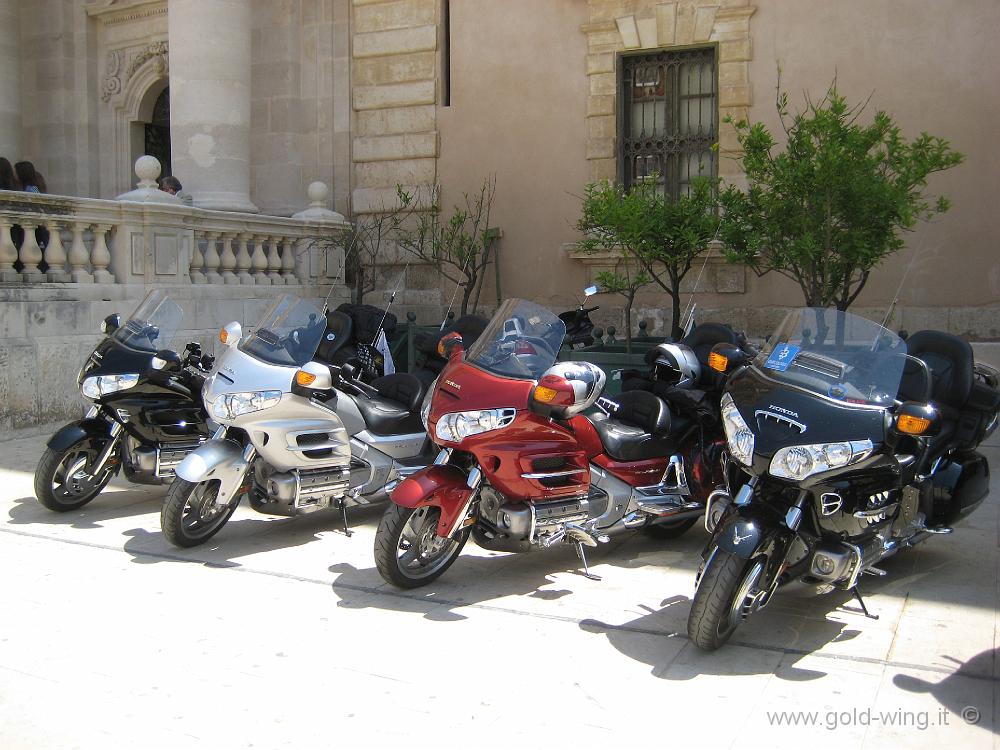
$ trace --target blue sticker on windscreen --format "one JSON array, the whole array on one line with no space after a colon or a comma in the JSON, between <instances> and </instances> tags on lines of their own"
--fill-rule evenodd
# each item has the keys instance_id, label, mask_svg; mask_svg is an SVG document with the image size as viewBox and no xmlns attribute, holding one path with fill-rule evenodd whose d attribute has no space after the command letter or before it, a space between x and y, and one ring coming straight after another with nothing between
<instances>
[{"instance_id":1,"label":"blue sticker on windscreen","mask_svg":"<svg viewBox=\"0 0 1000 750\"><path fill-rule=\"evenodd\" d=\"M801 348L801 347L779 342L775 347L765 363L764 367L784 373L788 368Z\"/></svg>"}]
</instances>

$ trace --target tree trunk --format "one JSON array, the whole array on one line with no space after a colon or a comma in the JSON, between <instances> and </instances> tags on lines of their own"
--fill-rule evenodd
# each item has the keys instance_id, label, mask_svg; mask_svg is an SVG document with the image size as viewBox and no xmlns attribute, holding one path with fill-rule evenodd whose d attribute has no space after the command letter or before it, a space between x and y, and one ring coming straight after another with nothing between
<instances>
[{"instance_id":1,"label":"tree trunk","mask_svg":"<svg viewBox=\"0 0 1000 750\"><path fill-rule=\"evenodd\" d=\"M624 309L625 317L626 347L626 354L631 355L632 332L631 323L631 314L634 301L634 293L631 295L626 295L626 304Z\"/></svg>"},{"instance_id":2,"label":"tree trunk","mask_svg":"<svg viewBox=\"0 0 1000 750\"><path fill-rule=\"evenodd\" d=\"M671 296L672 310L672 319L671 338L676 341L683 337L683 331L681 327L681 319L679 280L677 280L673 286L674 291Z\"/></svg>"}]
</instances>

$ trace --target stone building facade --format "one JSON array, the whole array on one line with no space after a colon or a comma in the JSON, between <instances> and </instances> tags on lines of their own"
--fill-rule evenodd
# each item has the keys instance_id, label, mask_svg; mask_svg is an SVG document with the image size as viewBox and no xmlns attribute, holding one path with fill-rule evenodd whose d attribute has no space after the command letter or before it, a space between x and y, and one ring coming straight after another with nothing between
<instances>
[{"instance_id":1,"label":"stone building facade","mask_svg":"<svg viewBox=\"0 0 1000 750\"><path fill-rule=\"evenodd\" d=\"M177 248L168 265L183 283L221 275L230 259L242 279L288 273L284 241L303 232L281 222L307 204L306 185L319 180L331 187L330 209L353 218L393 204L398 183L425 201L435 194L449 208L493 175L497 185L492 222L502 233L498 264L502 294L530 297L559 310L574 305L574 293L615 260L612 255L582 256L575 248L581 194L590 180L626 178L638 168L629 124L655 102L677 94L674 115L693 123L696 102L702 151L669 156L684 175L706 169L728 181L741 180L727 114L778 125L773 100L778 75L796 107L805 91L820 95L836 75L842 93L891 112L909 137L925 130L945 138L967 157L964 165L931 179L930 189L953 200L952 211L915 229L902 252L878 269L855 307L880 319L897 290L901 291L892 325L913 329L934 325L982 340L1000 340L1000 229L992 203L1000 173L992 135L999 116L1000 52L984 30L1000 27L1000 5L994 0L907 0L905 13L897 0L452 0L0 0L0 156L34 161L54 194L85 200L109 201L133 188L136 157L154 152L193 196L195 214L178 214L166 235L148 228L149 245ZM726 318L760 335L801 296L796 286L775 277L758 278L714 255L687 280L702 317ZM129 275L122 217L80 227L78 248L72 221L61 229L69 254L64 277L117 268L129 283L156 284L162 278ZM411 265L401 278L402 258L388 254L385 283L404 286L403 309L417 309L421 323L438 316L451 294L432 269ZM0 239L4 294L102 298L100 292L15 270L10 248ZM662 331L665 298L643 293L638 316ZM602 297L601 322L620 324L618 301ZM701 71L698 84L662 77L684 65ZM106 236L110 267L89 262L104 255L94 238ZM85 204L86 217L108 214L104 203ZM17 224L14 202L0 220ZM299 279L323 287L314 269ZM73 267L88 247L96 254ZM711 157L706 138L720 145Z\"/></svg>"}]
</instances>

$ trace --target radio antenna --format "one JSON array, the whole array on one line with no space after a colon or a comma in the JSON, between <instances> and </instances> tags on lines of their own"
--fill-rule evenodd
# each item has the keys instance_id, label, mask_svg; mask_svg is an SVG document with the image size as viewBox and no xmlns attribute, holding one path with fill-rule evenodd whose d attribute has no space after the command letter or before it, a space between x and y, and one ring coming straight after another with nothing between
<instances>
[{"instance_id":1,"label":"radio antenna","mask_svg":"<svg viewBox=\"0 0 1000 750\"><path fill-rule=\"evenodd\" d=\"M885 328L894 311L896 305L907 277L916 259L921 252L926 241L926 235L923 235L918 245L911 256L910 260L905 269L894 296L888 305L886 313L881 326Z\"/></svg>"},{"instance_id":2,"label":"radio antenna","mask_svg":"<svg viewBox=\"0 0 1000 750\"><path fill-rule=\"evenodd\" d=\"M408 260L398 278L395 289L391 292L389 301L386 305L371 345L375 346L381 332L389 310L395 299L396 294L400 289L405 278L406 272L411 262Z\"/></svg>"}]
</instances>

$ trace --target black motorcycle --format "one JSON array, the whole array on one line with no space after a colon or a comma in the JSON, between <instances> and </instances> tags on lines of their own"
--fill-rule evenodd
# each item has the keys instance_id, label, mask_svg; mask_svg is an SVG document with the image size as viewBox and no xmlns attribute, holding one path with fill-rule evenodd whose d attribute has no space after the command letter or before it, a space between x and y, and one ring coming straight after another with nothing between
<instances>
[{"instance_id":1,"label":"black motorcycle","mask_svg":"<svg viewBox=\"0 0 1000 750\"><path fill-rule=\"evenodd\" d=\"M726 488L714 494L704 518L712 537L704 553L688 623L689 638L700 648L714 651L726 642L740 623L767 604L780 586L797 579L827 592L836 588L852 592L868 615L858 584L863 573L884 575L877 563L936 534L951 533L953 523L975 509L989 493L989 466L976 447L996 429L1000 407L1000 384L996 370L975 363L970 345L962 339L938 331L920 331L905 340L871 321L836 310L807 308L790 313L750 365L739 349L722 343L712 353L731 374L721 404L727 443L725 466Z\"/></svg>"},{"instance_id":2,"label":"black motorcycle","mask_svg":"<svg viewBox=\"0 0 1000 750\"><path fill-rule=\"evenodd\" d=\"M77 376L82 394L92 405L85 418L64 426L50 438L34 475L35 496L46 508L61 512L77 509L94 499L120 469L129 481L142 484L160 484L173 480L175 466L208 435L207 417L201 401L201 389L213 359L196 343L188 344L182 355L165 347L179 327L183 312L162 290L151 291L123 325L116 313L102 321L102 332L106 333Z\"/></svg>"},{"instance_id":3,"label":"black motorcycle","mask_svg":"<svg viewBox=\"0 0 1000 750\"><path fill-rule=\"evenodd\" d=\"M593 345L595 340L592 334L595 327L589 316L591 312L598 310L599 306L584 308L584 300L589 297L600 292L599 286L590 286L584 290L585 299L579 302L578 307L574 310L563 312L557 316L564 322L566 329L564 340L564 345L574 349L578 349Z\"/></svg>"}]
</instances>

